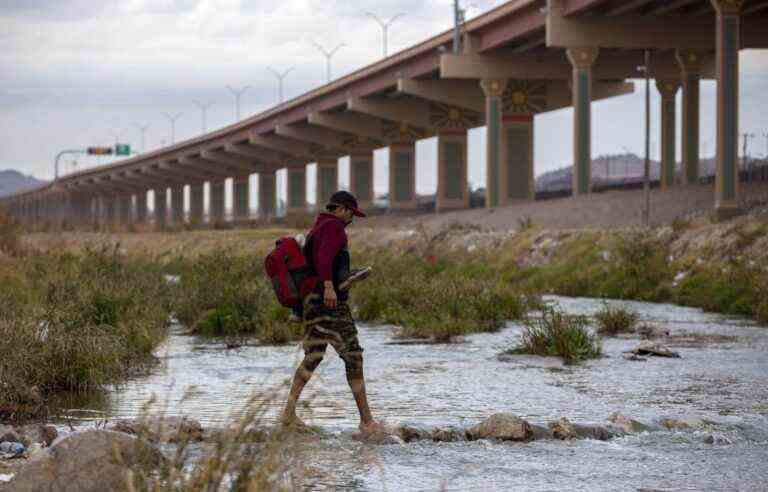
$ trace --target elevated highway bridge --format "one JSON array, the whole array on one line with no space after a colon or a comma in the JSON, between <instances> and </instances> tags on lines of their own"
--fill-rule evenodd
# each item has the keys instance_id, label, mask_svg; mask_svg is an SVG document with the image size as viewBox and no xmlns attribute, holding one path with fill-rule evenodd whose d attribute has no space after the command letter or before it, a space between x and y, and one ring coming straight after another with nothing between
<instances>
[{"instance_id":1,"label":"elevated highway bridge","mask_svg":"<svg viewBox=\"0 0 768 492\"><path fill-rule=\"evenodd\" d=\"M461 25L459 52L454 51L453 32L448 31L266 111L232 125L180 143L110 164L67 175L45 186L1 199L0 204L14 217L31 223L39 220L122 223L152 220L158 224L225 220L225 180L233 178L233 219L250 217L249 177L257 173L259 186L258 214L267 217L276 213L276 170L288 169L288 213L307 209L306 164L317 163L316 197L322 205L338 185L338 158L350 156L350 188L366 207L373 199L373 150L389 146L390 209L401 210L416 208L415 141L436 136L438 169L437 210L460 209L469 207L467 130L487 126L486 177L487 207L496 207L534 200L534 115L573 106L573 194L580 195L591 193L591 102L633 92L633 85L625 80L643 77L644 50L654 50L650 73L661 96L661 187L666 188L698 182L699 162L699 88L701 79L717 80L717 168L713 207L722 217L738 213L738 56L740 49L768 47L768 1L753 0L517 0L506 3ZM682 89L682 138L676 134L675 95ZM682 182L676 181L675 160L678 139L682 147ZM147 192L155 191L154 217L148 217ZM204 210L203 185L210 185L209 211ZM185 207L185 185L190 187L189 200Z\"/></svg>"}]
</instances>

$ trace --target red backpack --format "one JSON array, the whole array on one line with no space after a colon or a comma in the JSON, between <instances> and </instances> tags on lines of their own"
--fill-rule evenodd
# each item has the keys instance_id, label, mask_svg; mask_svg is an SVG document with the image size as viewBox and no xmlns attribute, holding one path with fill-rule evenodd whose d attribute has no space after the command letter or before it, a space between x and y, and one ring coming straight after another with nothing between
<instances>
[{"instance_id":1,"label":"red backpack","mask_svg":"<svg viewBox=\"0 0 768 492\"><path fill-rule=\"evenodd\" d=\"M311 272L298 241L293 237L288 236L277 239L275 248L268 254L265 260L265 271L272 284L279 302L285 307L294 308L302 305L303 298L313 290L317 282L317 277Z\"/></svg>"}]
</instances>

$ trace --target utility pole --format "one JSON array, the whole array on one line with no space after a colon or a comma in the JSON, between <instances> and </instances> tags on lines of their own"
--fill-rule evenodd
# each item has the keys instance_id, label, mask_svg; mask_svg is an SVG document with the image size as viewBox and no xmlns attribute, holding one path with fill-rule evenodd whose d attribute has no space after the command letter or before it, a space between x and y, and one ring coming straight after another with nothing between
<instances>
[{"instance_id":1,"label":"utility pole","mask_svg":"<svg viewBox=\"0 0 768 492\"><path fill-rule=\"evenodd\" d=\"M203 103L197 100L193 100L193 103L201 110L202 116L202 132L203 134L207 132L207 110L212 106L213 102Z\"/></svg>"},{"instance_id":2,"label":"utility pole","mask_svg":"<svg viewBox=\"0 0 768 492\"><path fill-rule=\"evenodd\" d=\"M747 173L747 182L752 182L752 172L751 165L748 169L749 162L748 153L748 144L749 140L755 137L755 134L745 133L742 134L743 142L743 157L742 166Z\"/></svg>"},{"instance_id":3,"label":"utility pole","mask_svg":"<svg viewBox=\"0 0 768 492\"><path fill-rule=\"evenodd\" d=\"M327 82L330 83L332 79L331 70L331 59L339 49L347 45L341 42L335 49L329 51L327 50L317 43L313 41L312 43L326 58L326 62Z\"/></svg>"},{"instance_id":4,"label":"utility pole","mask_svg":"<svg viewBox=\"0 0 768 492\"><path fill-rule=\"evenodd\" d=\"M644 177L644 184L645 206L643 212L643 225L648 227L650 223L650 70L651 54L649 50L645 50L645 64L643 68L645 76L645 154Z\"/></svg>"},{"instance_id":5,"label":"utility pole","mask_svg":"<svg viewBox=\"0 0 768 492\"><path fill-rule=\"evenodd\" d=\"M383 20L374 13L370 12L366 12L366 16L367 15L371 17L382 27L383 33L383 57L386 58L388 54L388 32L389 28L397 19L406 15L405 13L399 13L394 16L387 21Z\"/></svg>"},{"instance_id":6,"label":"utility pole","mask_svg":"<svg viewBox=\"0 0 768 492\"><path fill-rule=\"evenodd\" d=\"M236 121L240 122L241 116L240 105L242 96L247 90L251 88L251 86L245 86L240 89L235 89L230 86L227 86L227 89L232 93L235 98L236 114Z\"/></svg>"},{"instance_id":7,"label":"utility pole","mask_svg":"<svg viewBox=\"0 0 768 492\"><path fill-rule=\"evenodd\" d=\"M171 145L175 144L175 125L177 120L181 117L183 113L170 114L164 112L163 114L169 121L171 125L171 137L170 141Z\"/></svg>"},{"instance_id":8,"label":"utility pole","mask_svg":"<svg viewBox=\"0 0 768 492\"><path fill-rule=\"evenodd\" d=\"M464 16L465 12L460 6L459 0L454 0L454 22L453 45L453 53L457 55L461 53L461 25L464 20Z\"/></svg>"},{"instance_id":9,"label":"utility pole","mask_svg":"<svg viewBox=\"0 0 768 492\"><path fill-rule=\"evenodd\" d=\"M138 123L134 123L134 126L140 131L141 135L141 153L145 153L146 149L145 145L146 141L145 136L146 138L146 133L150 126L149 124L142 125Z\"/></svg>"},{"instance_id":10,"label":"utility pole","mask_svg":"<svg viewBox=\"0 0 768 492\"><path fill-rule=\"evenodd\" d=\"M281 73L271 67L267 67L269 71L273 73L278 80L279 88L278 86L279 92L279 102L282 103L284 102L284 80L287 75L295 69L295 67L291 67L287 69Z\"/></svg>"}]
</instances>

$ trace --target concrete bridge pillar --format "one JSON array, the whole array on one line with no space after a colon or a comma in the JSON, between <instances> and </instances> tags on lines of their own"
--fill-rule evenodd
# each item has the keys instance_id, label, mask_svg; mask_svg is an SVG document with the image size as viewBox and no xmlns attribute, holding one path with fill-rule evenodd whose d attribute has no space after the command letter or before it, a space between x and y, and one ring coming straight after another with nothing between
<instances>
[{"instance_id":1,"label":"concrete bridge pillar","mask_svg":"<svg viewBox=\"0 0 768 492\"><path fill-rule=\"evenodd\" d=\"M438 211L454 209L463 209L469 207L469 193L467 173L467 129L440 129L437 134L438 144L437 160L438 166L438 179L436 205Z\"/></svg>"},{"instance_id":2,"label":"concrete bridge pillar","mask_svg":"<svg viewBox=\"0 0 768 492\"><path fill-rule=\"evenodd\" d=\"M144 192L139 192L136 196L136 210L135 215L137 223L146 223L148 215L147 206L147 191L142 191Z\"/></svg>"},{"instance_id":3,"label":"concrete bridge pillar","mask_svg":"<svg viewBox=\"0 0 768 492\"><path fill-rule=\"evenodd\" d=\"M176 184L171 189L171 211L172 221L174 225L180 225L184 223L184 184Z\"/></svg>"},{"instance_id":4,"label":"concrete bridge pillar","mask_svg":"<svg viewBox=\"0 0 768 492\"><path fill-rule=\"evenodd\" d=\"M167 195L168 191L167 188L155 189L155 201L154 205L155 219L155 226L158 228L164 228L167 223Z\"/></svg>"},{"instance_id":5,"label":"concrete bridge pillar","mask_svg":"<svg viewBox=\"0 0 768 492\"><path fill-rule=\"evenodd\" d=\"M103 196L102 198L104 209L104 220L107 225L112 225L116 222L117 218L117 199L113 196Z\"/></svg>"},{"instance_id":6,"label":"concrete bridge pillar","mask_svg":"<svg viewBox=\"0 0 768 492\"><path fill-rule=\"evenodd\" d=\"M486 79L479 82L485 95L486 132L486 208L493 208L503 204L502 179L502 160L501 151L503 128L503 102L502 98L507 85L507 80L499 79Z\"/></svg>"},{"instance_id":7,"label":"concrete bridge pillar","mask_svg":"<svg viewBox=\"0 0 768 492\"><path fill-rule=\"evenodd\" d=\"M716 56L717 60L717 135L716 178L716 200L715 207L717 215L722 218L730 218L738 213L739 170L738 165L738 147L739 61L741 8L744 2L740 0L711 0L717 14Z\"/></svg>"},{"instance_id":8,"label":"concrete bridge pillar","mask_svg":"<svg viewBox=\"0 0 768 492\"><path fill-rule=\"evenodd\" d=\"M306 167L302 165L303 166L287 167L287 213L292 214L302 214L307 212L307 198L306 175Z\"/></svg>"},{"instance_id":9,"label":"concrete bridge pillar","mask_svg":"<svg viewBox=\"0 0 768 492\"><path fill-rule=\"evenodd\" d=\"M214 224L219 222L223 222L225 218L225 180L220 180L222 181L210 182L210 196L209 211L210 223Z\"/></svg>"},{"instance_id":10,"label":"concrete bridge pillar","mask_svg":"<svg viewBox=\"0 0 768 492\"><path fill-rule=\"evenodd\" d=\"M372 151L353 152L350 156L350 191L357 198L359 206L363 209L367 209L371 207L375 198L374 193L373 184L374 180L373 165L374 156Z\"/></svg>"},{"instance_id":11,"label":"concrete bridge pillar","mask_svg":"<svg viewBox=\"0 0 768 492\"><path fill-rule=\"evenodd\" d=\"M244 221L250 219L250 196L249 175L239 176L234 178L233 183L233 213L235 221Z\"/></svg>"},{"instance_id":12,"label":"concrete bridge pillar","mask_svg":"<svg viewBox=\"0 0 768 492\"><path fill-rule=\"evenodd\" d=\"M391 144L389 148L389 209L394 211L401 210L412 210L417 208L416 193L415 142L400 142Z\"/></svg>"},{"instance_id":13,"label":"concrete bridge pillar","mask_svg":"<svg viewBox=\"0 0 768 492\"><path fill-rule=\"evenodd\" d=\"M190 186L190 223L195 226L203 225L204 217L204 183L196 183L191 185Z\"/></svg>"},{"instance_id":14,"label":"concrete bridge pillar","mask_svg":"<svg viewBox=\"0 0 768 492\"><path fill-rule=\"evenodd\" d=\"M118 217L118 221L122 224L129 224L132 220L132 195L124 195L117 198Z\"/></svg>"},{"instance_id":15,"label":"concrete bridge pillar","mask_svg":"<svg viewBox=\"0 0 768 492\"><path fill-rule=\"evenodd\" d=\"M700 139L700 91L701 63L702 55L694 51L678 51L676 55L681 68L682 90L682 168L683 182L687 185L698 184L699 174L700 155L699 151Z\"/></svg>"},{"instance_id":16,"label":"concrete bridge pillar","mask_svg":"<svg viewBox=\"0 0 768 492\"><path fill-rule=\"evenodd\" d=\"M661 96L661 135L660 139L661 143L661 168L660 177L661 189L666 190L675 185L676 169L676 97L680 84L676 81L657 80L656 84Z\"/></svg>"},{"instance_id":17,"label":"concrete bridge pillar","mask_svg":"<svg viewBox=\"0 0 768 492\"><path fill-rule=\"evenodd\" d=\"M319 159L317 163L317 182L316 197L318 210L324 210L325 205L327 204L332 194L338 191L338 159Z\"/></svg>"},{"instance_id":18,"label":"concrete bridge pillar","mask_svg":"<svg viewBox=\"0 0 768 492\"><path fill-rule=\"evenodd\" d=\"M258 195L259 201L258 206L260 218L275 217L277 198L276 173L273 171L271 172L263 172L258 174L259 184L259 191Z\"/></svg>"},{"instance_id":19,"label":"concrete bridge pillar","mask_svg":"<svg viewBox=\"0 0 768 492\"><path fill-rule=\"evenodd\" d=\"M586 47L584 48L570 48L566 50L567 56L573 67L573 79L572 83L574 114L574 144L573 195L579 195L591 193L591 112L592 90L592 69L598 57L599 49L595 47Z\"/></svg>"}]
</instances>

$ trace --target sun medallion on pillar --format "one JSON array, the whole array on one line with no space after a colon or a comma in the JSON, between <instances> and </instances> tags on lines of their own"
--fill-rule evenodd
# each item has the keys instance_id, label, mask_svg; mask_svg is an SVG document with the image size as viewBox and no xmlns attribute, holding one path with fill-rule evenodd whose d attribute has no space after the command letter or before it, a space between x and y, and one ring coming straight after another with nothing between
<instances>
[{"instance_id":1,"label":"sun medallion on pillar","mask_svg":"<svg viewBox=\"0 0 768 492\"><path fill-rule=\"evenodd\" d=\"M505 114L530 114L543 112L546 108L546 83L524 80L510 81L503 97L503 109Z\"/></svg>"},{"instance_id":2,"label":"sun medallion on pillar","mask_svg":"<svg viewBox=\"0 0 768 492\"><path fill-rule=\"evenodd\" d=\"M384 129L383 131L385 139L389 142L413 142L427 137L426 132L418 128L412 126L404 122L390 122L388 121L384 123Z\"/></svg>"},{"instance_id":3,"label":"sun medallion on pillar","mask_svg":"<svg viewBox=\"0 0 768 492\"><path fill-rule=\"evenodd\" d=\"M463 129L472 128L480 125L481 117L478 113L460 108L452 106L435 103L430 104L430 124L435 127L439 128L454 129Z\"/></svg>"}]
</instances>

